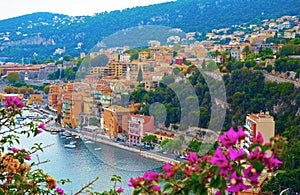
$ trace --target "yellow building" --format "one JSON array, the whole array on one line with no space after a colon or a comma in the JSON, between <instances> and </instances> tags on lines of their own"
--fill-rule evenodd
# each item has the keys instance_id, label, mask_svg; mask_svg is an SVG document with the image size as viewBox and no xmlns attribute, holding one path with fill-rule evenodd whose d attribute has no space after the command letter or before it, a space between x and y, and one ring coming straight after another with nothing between
<instances>
[{"instance_id":1,"label":"yellow building","mask_svg":"<svg viewBox=\"0 0 300 195\"><path fill-rule=\"evenodd\" d=\"M148 135L152 135L156 136L156 139L158 143L160 143L165 140L170 139L174 139L176 138L174 134L163 132L158 132L152 133L148 132L146 134Z\"/></svg>"},{"instance_id":2,"label":"yellow building","mask_svg":"<svg viewBox=\"0 0 300 195\"><path fill-rule=\"evenodd\" d=\"M150 58L150 52L148 51L143 51L138 53L138 58L140 62L143 62Z\"/></svg>"},{"instance_id":3,"label":"yellow building","mask_svg":"<svg viewBox=\"0 0 300 195\"><path fill-rule=\"evenodd\" d=\"M42 104L43 102L43 95L41 94L30 94L30 99L29 97L28 103L29 105L34 104Z\"/></svg>"}]
</instances>

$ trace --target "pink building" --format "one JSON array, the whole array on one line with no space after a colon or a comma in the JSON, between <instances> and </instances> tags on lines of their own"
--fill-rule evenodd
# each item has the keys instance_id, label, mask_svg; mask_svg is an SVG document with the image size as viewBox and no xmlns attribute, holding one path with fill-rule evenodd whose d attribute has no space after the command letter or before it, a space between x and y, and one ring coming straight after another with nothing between
<instances>
[{"instance_id":1,"label":"pink building","mask_svg":"<svg viewBox=\"0 0 300 195\"><path fill-rule=\"evenodd\" d=\"M148 133L154 132L154 117L152 116L134 115L130 115L128 123L128 129L129 143L133 145L140 145L141 143L141 141L144 136L146 132L150 132Z\"/></svg>"}]
</instances>

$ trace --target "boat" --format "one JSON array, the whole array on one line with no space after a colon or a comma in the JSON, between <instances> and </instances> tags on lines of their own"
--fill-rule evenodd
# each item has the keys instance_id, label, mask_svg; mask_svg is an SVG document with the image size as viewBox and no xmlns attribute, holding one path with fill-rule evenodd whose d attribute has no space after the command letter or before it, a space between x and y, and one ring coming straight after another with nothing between
<instances>
[{"instance_id":1,"label":"boat","mask_svg":"<svg viewBox=\"0 0 300 195\"><path fill-rule=\"evenodd\" d=\"M68 148L72 149L76 147L76 145L72 144L65 144L64 147L67 148Z\"/></svg>"},{"instance_id":2,"label":"boat","mask_svg":"<svg viewBox=\"0 0 300 195\"><path fill-rule=\"evenodd\" d=\"M75 141L71 141L70 144L74 145L78 142Z\"/></svg>"},{"instance_id":3,"label":"boat","mask_svg":"<svg viewBox=\"0 0 300 195\"><path fill-rule=\"evenodd\" d=\"M93 150L97 151L103 149L101 148L96 148Z\"/></svg>"},{"instance_id":4,"label":"boat","mask_svg":"<svg viewBox=\"0 0 300 195\"><path fill-rule=\"evenodd\" d=\"M92 143L93 143L95 142L88 140L84 142L87 144Z\"/></svg>"}]
</instances>

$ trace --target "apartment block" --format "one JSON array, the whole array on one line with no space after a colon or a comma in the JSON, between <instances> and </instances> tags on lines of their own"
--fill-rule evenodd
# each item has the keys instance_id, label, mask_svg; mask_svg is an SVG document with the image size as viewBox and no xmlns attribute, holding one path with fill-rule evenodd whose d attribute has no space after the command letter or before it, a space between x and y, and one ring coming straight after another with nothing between
<instances>
[{"instance_id":1,"label":"apartment block","mask_svg":"<svg viewBox=\"0 0 300 195\"><path fill-rule=\"evenodd\" d=\"M252 138L257 136L258 132L260 132L261 133L263 137L265 142L268 142L271 137L274 137L275 133L275 122L273 116L270 115L269 112L261 112L257 114L248 114L246 118L246 121L244 126L245 128L245 132L246 136L243 148L247 151L252 142Z\"/></svg>"}]
</instances>

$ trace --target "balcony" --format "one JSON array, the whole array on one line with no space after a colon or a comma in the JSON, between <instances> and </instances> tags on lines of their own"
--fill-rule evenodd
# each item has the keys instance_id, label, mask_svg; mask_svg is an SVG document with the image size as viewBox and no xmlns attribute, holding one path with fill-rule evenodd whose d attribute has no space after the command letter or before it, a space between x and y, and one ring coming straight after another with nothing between
<instances>
[{"instance_id":1,"label":"balcony","mask_svg":"<svg viewBox=\"0 0 300 195\"><path fill-rule=\"evenodd\" d=\"M252 130L250 126L248 126L250 125L246 123L244 126L246 129L251 130Z\"/></svg>"},{"instance_id":2,"label":"balcony","mask_svg":"<svg viewBox=\"0 0 300 195\"><path fill-rule=\"evenodd\" d=\"M138 131L133 130L129 130L129 135L131 135L140 136L140 132Z\"/></svg>"},{"instance_id":3,"label":"balcony","mask_svg":"<svg viewBox=\"0 0 300 195\"><path fill-rule=\"evenodd\" d=\"M70 105L63 105L63 109L70 109Z\"/></svg>"}]
</instances>

